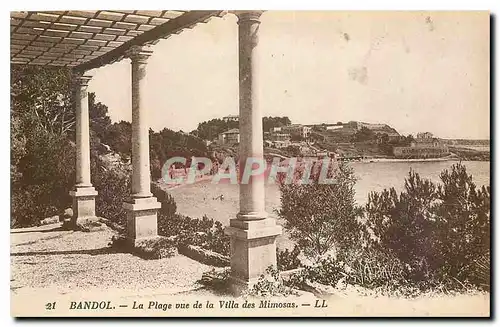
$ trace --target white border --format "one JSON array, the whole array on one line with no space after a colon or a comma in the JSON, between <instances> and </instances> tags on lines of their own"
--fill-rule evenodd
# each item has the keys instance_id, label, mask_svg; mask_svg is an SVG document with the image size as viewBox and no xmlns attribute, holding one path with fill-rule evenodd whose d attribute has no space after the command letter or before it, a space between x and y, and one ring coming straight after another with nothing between
<instances>
[{"instance_id":1,"label":"white border","mask_svg":"<svg viewBox=\"0 0 500 327\"><path fill-rule=\"evenodd\" d=\"M6 65L9 61L9 37L7 23L10 10L62 10L77 9L90 10L103 7L117 9L157 9L167 7L176 9L255 9L278 10L489 10L494 14L500 14L500 0L472 0L466 1L460 0L448 1L426 0L407 0L403 1L389 0L355 0L329 2L317 0L298 1L294 0L282 1L259 0L240 2L215 0L211 1L162 1L142 0L138 2L126 2L122 0L109 0L104 3L102 0L89 0L78 2L72 2L60 0L26 0L17 2L7 1L1 3L2 11L2 20L5 24L1 32L3 50L0 52L4 69L1 80L3 93L1 92L3 108L0 112L2 125L0 143L2 152L5 159L0 161L2 174L0 182L2 193L0 197L4 227L4 235L1 246L3 267L1 271L2 299L2 325L13 326L15 322L10 316L10 267L9 240L10 178L7 172L11 170L6 158L10 151L9 135L10 121L10 93L6 90L10 90L10 67ZM64 324L103 326L110 322L105 320L99 321L72 320L58 322ZM175 321L163 320L148 323L175 325L193 323L193 321ZM197 324L234 324L236 321L196 321ZM143 321L125 320L114 320L114 324L123 324L129 322L143 324ZM345 325L345 321L324 320L319 323ZM37 324L49 326L53 325L54 321L42 321ZM289 324L289 321L272 321L273 324ZM420 321L428 325L437 323L434 321ZM496 221L494 234L498 236L498 225ZM253 323L264 324L271 322L259 320ZM493 131L491 135L496 141L497 131ZM495 118L495 125L498 126L498 113ZM300 321L301 324L308 324L312 321ZM246 325L250 323L240 321L239 324ZM498 150L498 145L493 149L495 154ZM496 252L495 262L498 262L498 253ZM494 40L498 43L498 32ZM491 59L498 59L498 53ZM498 197L495 191L494 203ZM498 91L497 85L492 92ZM456 320L448 323L457 324ZM385 320L377 323L385 324ZM468 325L472 321L465 321ZM496 185L497 177L494 181Z\"/></svg>"}]
</instances>

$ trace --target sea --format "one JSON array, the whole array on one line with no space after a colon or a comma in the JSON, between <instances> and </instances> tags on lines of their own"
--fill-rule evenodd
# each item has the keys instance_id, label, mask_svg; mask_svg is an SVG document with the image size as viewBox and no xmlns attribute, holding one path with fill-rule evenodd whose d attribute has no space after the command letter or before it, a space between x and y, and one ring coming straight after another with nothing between
<instances>
[{"instance_id":1,"label":"sea","mask_svg":"<svg viewBox=\"0 0 500 327\"><path fill-rule=\"evenodd\" d=\"M352 162L348 164L353 167L357 181L355 187L357 203L361 205L366 203L370 191L381 191L386 188L394 187L398 192L404 189L404 180L411 169L419 173L421 177L429 179L439 184L441 172L446 169L450 169L453 164L457 164L457 161L439 161L429 162ZM200 218L204 215L216 220L220 221L224 224L228 224L230 219L235 218L239 208L239 190L238 185L228 184L212 184L208 179L194 184L186 185L169 190L177 204L177 212L195 218ZM490 186L490 161L466 161L462 162L466 167L468 174L472 175L474 183L479 186ZM278 186L274 184L268 184L265 191L266 211L273 216L280 206L280 192Z\"/></svg>"}]
</instances>

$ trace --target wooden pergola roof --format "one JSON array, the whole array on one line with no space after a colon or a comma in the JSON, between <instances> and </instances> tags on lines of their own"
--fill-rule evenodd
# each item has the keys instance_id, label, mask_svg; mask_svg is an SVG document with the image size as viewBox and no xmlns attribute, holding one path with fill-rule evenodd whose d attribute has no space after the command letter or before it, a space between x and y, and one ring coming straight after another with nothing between
<instances>
[{"instance_id":1,"label":"wooden pergola roof","mask_svg":"<svg viewBox=\"0 0 500 327\"><path fill-rule=\"evenodd\" d=\"M131 46L153 44L174 34L178 34L187 28L191 28L200 23L205 23L213 17L221 17L226 12L220 11L177 11L169 10L147 11L136 10L124 11L102 10L98 11L29 11L11 12L11 64L27 64L72 67L76 70L83 71L102 66L122 59L125 53Z\"/></svg>"}]
</instances>

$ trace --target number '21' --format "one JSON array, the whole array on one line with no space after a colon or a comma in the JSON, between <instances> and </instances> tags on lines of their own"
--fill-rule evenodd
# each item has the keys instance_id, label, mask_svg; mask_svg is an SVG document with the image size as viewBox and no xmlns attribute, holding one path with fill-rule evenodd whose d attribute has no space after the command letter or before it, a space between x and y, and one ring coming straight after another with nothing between
<instances>
[{"instance_id":1,"label":"number '21'","mask_svg":"<svg viewBox=\"0 0 500 327\"><path fill-rule=\"evenodd\" d=\"M53 303L47 303L45 306L47 311L48 310L54 310L56 305L56 302L51 302Z\"/></svg>"}]
</instances>

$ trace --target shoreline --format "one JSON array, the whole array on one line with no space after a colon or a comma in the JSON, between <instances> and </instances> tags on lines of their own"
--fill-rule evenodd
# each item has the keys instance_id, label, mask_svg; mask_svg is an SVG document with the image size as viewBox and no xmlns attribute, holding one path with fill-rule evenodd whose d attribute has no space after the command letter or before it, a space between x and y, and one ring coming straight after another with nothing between
<instances>
[{"instance_id":1,"label":"shoreline","mask_svg":"<svg viewBox=\"0 0 500 327\"><path fill-rule=\"evenodd\" d=\"M420 158L407 158L409 159L401 158L368 158L360 160L359 162L371 163L374 162L435 162L456 161L460 161L460 159L455 157L449 158L451 157L445 157L443 158L426 158L428 159Z\"/></svg>"}]
</instances>

